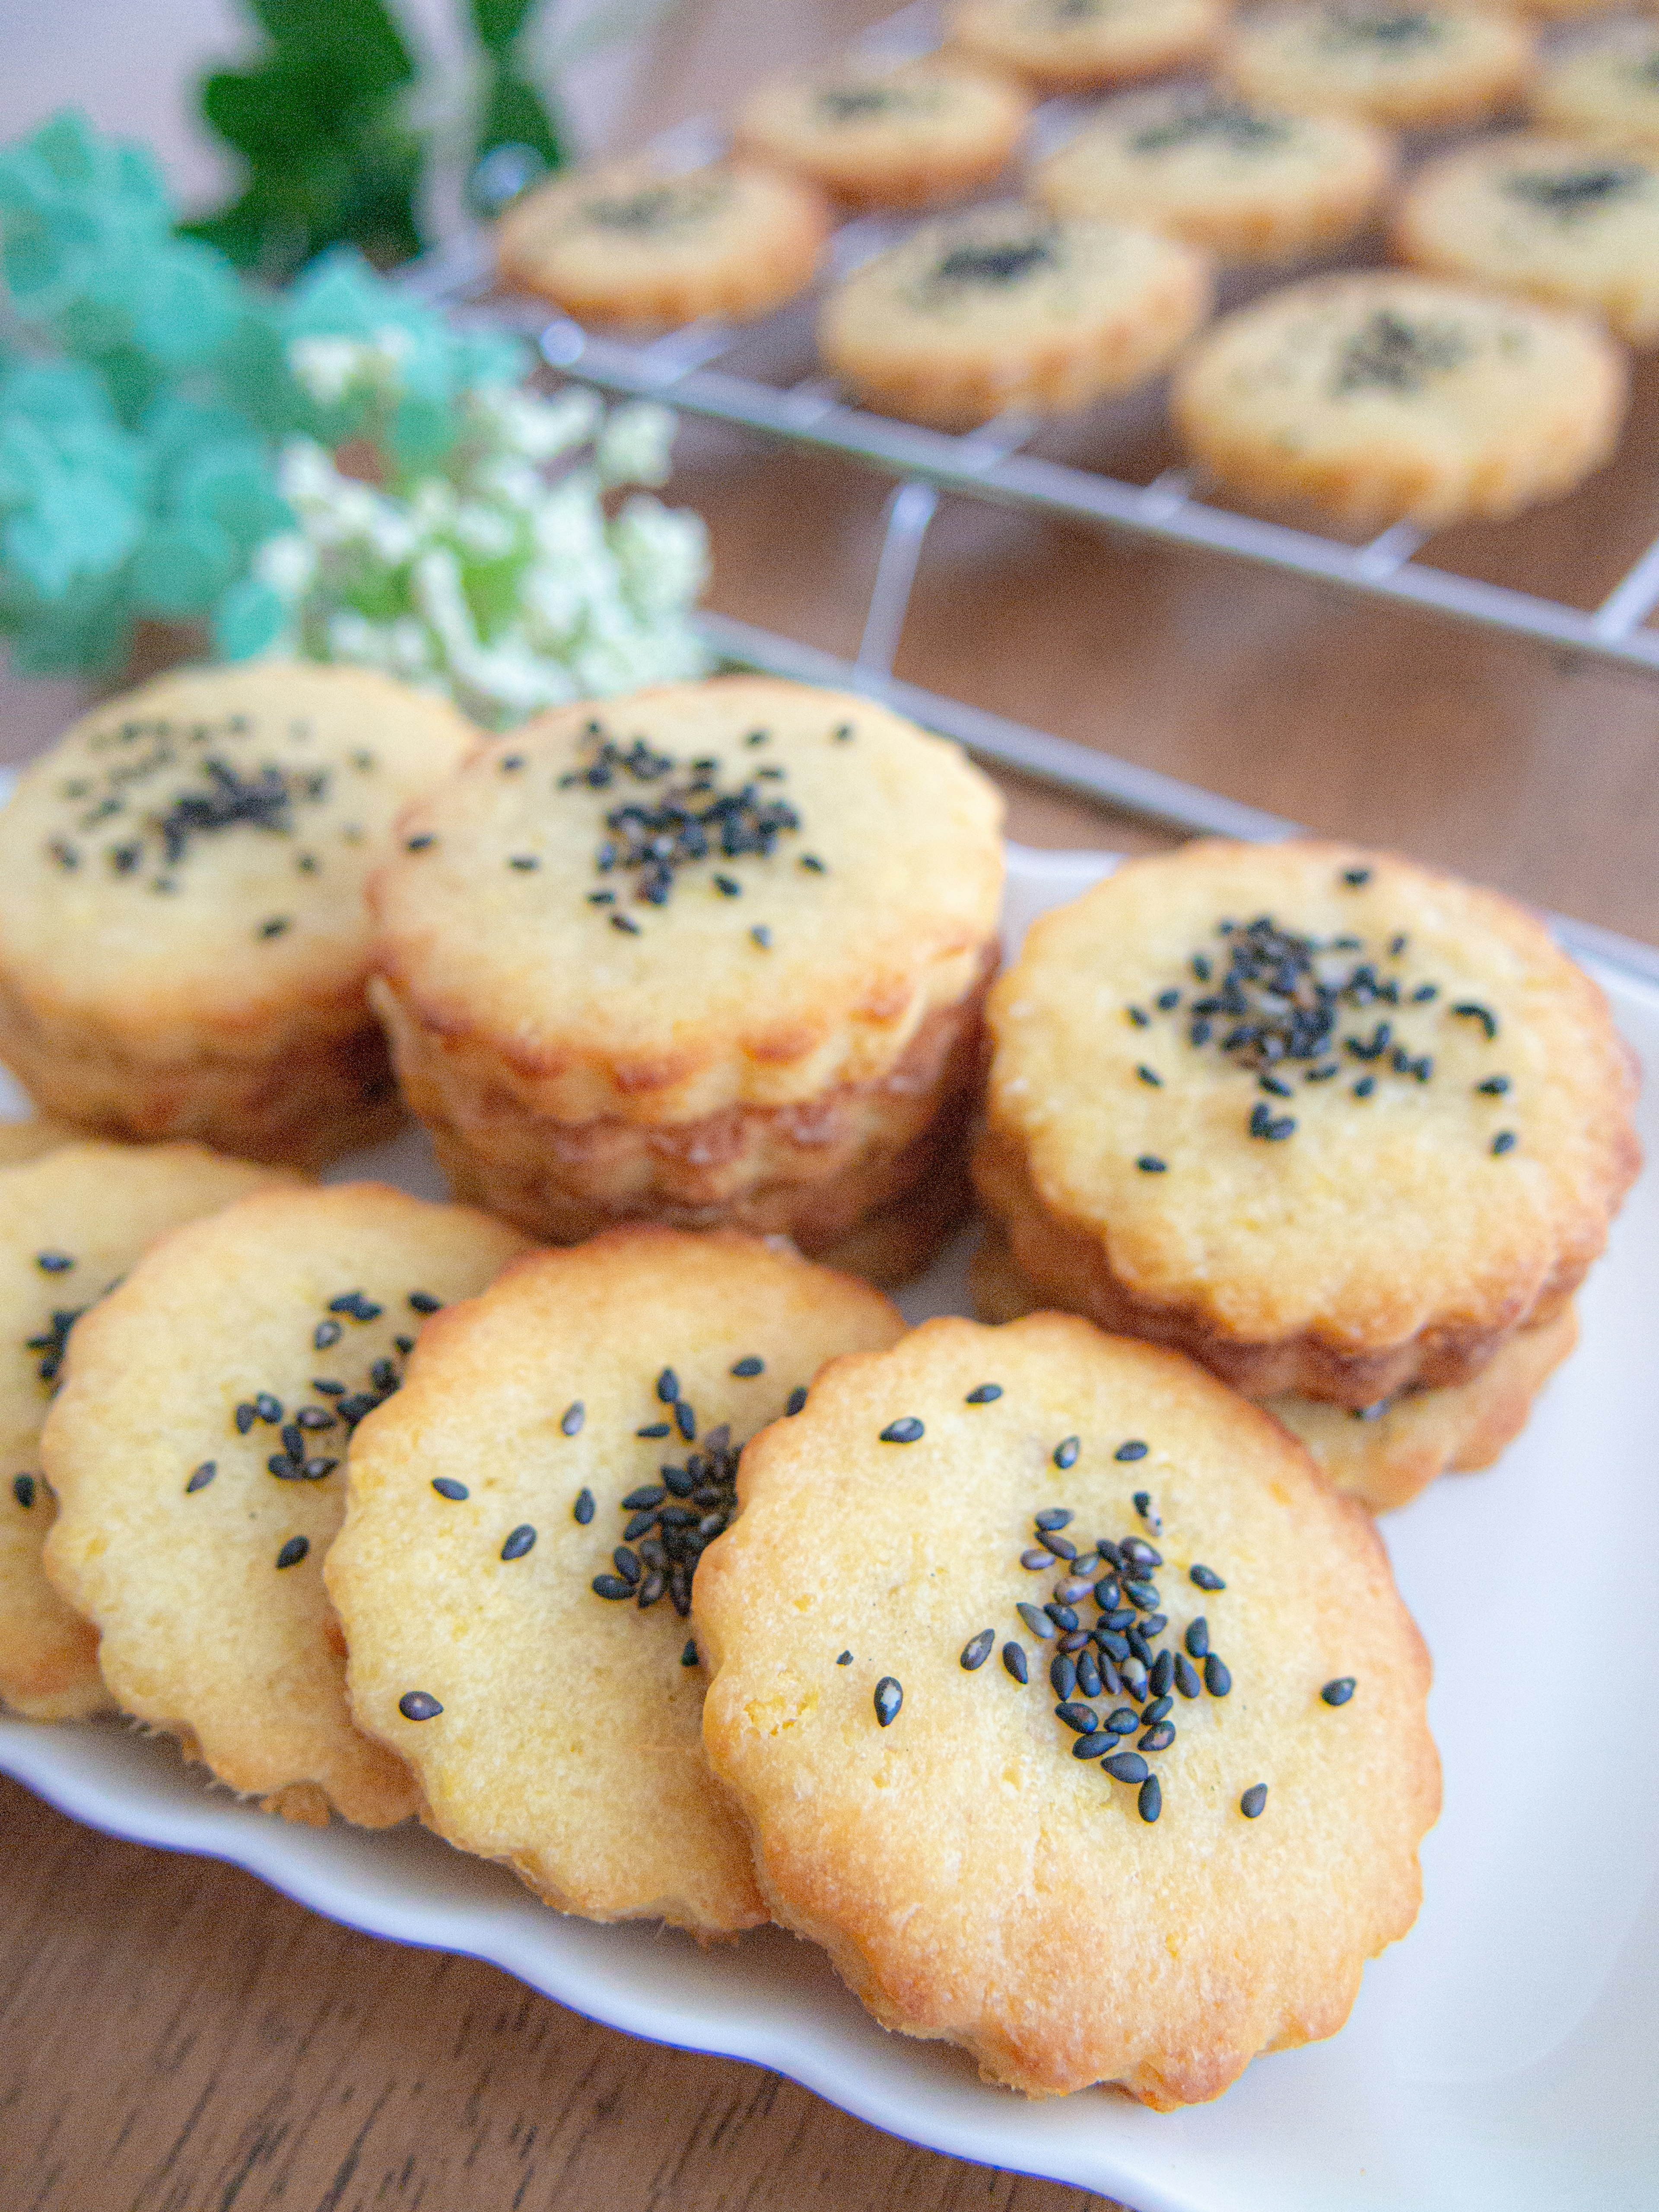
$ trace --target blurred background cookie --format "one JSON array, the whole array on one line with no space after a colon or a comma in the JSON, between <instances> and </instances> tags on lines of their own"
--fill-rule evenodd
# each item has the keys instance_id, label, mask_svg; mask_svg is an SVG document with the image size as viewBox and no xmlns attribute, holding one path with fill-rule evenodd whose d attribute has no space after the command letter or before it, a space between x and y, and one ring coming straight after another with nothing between
<instances>
[{"instance_id":1,"label":"blurred background cookie","mask_svg":"<svg viewBox=\"0 0 1659 2212\"><path fill-rule=\"evenodd\" d=\"M370 927L363 886L402 805L456 768L479 733L447 702L364 669L271 662L180 672L95 708L23 769L0 818L0 1054L42 1111L101 1134L141 1140L192 1137L240 1157L313 1164L389 1133L402 1119L381 1036L363 996Z\"/></svg>"},{"instance_id":2,"label":"blurred background cookie","mask_svg":"<svg viewBox=\"0 0 1659 2212\"><path fill-rule=\"evenodd\" d=\"M1245 95L1267 106L1359 116L1385 125L1420 128L1481 121L1512 106L1525 88L1534 64L1534 34L1516 16L1467 0L1425 0L1425 4L1396 4L1395 0L1291 0L1251 11L1237 21L1225 47L1223 66Z\"/></svg>"},{"instance_id":3,"label":"blurred background cookie","mask_svg":"<svg viewBox=\"0 0 1659 2212\"><path fill-rule=\"evenodd\" d=\"M979 59L1017 71L1045 93L1087 90L1192 64L1207 54L1226 19L1230 0L958 0L947 18L951 43Z\"/></svg>"},{"instance_id":4,"label":"blurred background cookie","mask_svg":"<svg viewBox=\"0 0 1659 2212\"><path fill-rule=\"evenodd\" d=\"M1594 27L1546 57L1532 90L1530 106L1534 117L1547 128L1583 141L1626 146L1651 154L1659 150L1659 22L1649 20L1622 19Z\"/></svg>"}]
</instances>

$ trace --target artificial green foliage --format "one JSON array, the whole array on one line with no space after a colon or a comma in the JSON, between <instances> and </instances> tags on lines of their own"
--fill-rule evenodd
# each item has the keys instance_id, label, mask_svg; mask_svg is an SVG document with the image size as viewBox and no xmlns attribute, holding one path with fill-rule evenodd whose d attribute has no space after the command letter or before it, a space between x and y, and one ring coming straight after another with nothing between
<instances>
[{"instance_id":1,"label":"artificial green foliage","mask_svg":"<svg viewBox=\"0 0 1659 2212\"><path fill-rule=\"evenodd\" d=\"M555 123L538 91L522 73L518 62L520 37L541 0L470 0L472 25L485 62L486 77L474 154L473 172L498 147L526 148L550 170L563 161L564 149Z\"/></svg>"}]
</instances>

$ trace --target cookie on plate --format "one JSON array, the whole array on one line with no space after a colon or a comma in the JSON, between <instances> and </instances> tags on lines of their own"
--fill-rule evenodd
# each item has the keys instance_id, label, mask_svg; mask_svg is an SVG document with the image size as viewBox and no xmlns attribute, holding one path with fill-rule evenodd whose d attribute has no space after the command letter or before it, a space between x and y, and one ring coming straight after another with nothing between
<instances>
[{"instance_id":1,"label":"cookie on plate","mask_svg":"<svg viewBox=\"0 0 1659 2212\"><path fill-rule=\"evenodd\" d=\"M632 157L556 176L514 203L495 228L496 256L504 283L548 300L586 323L677 326L706 316L743 321L764 315L810 284L831 224L827 203L816 187L770 165L738 158L680 171L664 170L645 157Z\"/></svg>"},{"instance_id":2,"label":"cookie on plate","mask_svg":"<svg viewBox=\"0 0 1659 2212\"><path fill-rule=\"evenodd\" d=\"M423 1318L443 1304L477 1293L522 1245L511 1231L480 1214L368 1183L264 1191L164 1237L75 1328L64 1384L52 1409L41 1449L60 1510L46 1546L46 1570L59 1593L99 1632L101 1672L119 1709L179 1737L221 1782L295 1820L325 1822L331 1808L367 1826L391 1825L414 1810L414 1785L398 1759L353 1728L345 1692L343 1641L322 1583L322 1559L344 1513L344 1449L356 1423L396 1390Z\"/></svg>"},{"instance_id":3,"label":"cookie on plate","mask_svg":"<svg viewBox=\"0 0 1659 2212\"><path fill-rule=\"evenodd\" d=\"M1599 148L1583 142L1513 134L1460 149L1428 165L1414 178L1395 218L1395 242L1401 258L1425 271L1596 313L1620 336L1638 348L1659 344L1659 153Z\"/></svg>"},{"instance_id":4,"label":"cookie on plate","mask_svg":"<svg viewBox=\"0 0 1659 2212\"><path fill-rule=\"evenodd\" d=\"M1370 124L1339 116L1303 116L1258 108L1207 86L1179 85L1121 95L1099 109L1075 136L1036 167L1032 194L1057 216L1143 223L1231 260L1285 259L1340 244L1371 219L1392 179L1396 161L1392 141Z\"/></svg>"},{"instance_id":5,"label":"cookie on plate","mask_svg":"<svg viewBox=\"0 0 1659 2212\"><path fill-rule=\"evenodd\" d=\"M600 1920L657 1916L704 1936L730 1934L765 1919L744 1830L711 1781L701 1748L703 1676L695 1637L699 1555L731 1516L738 1452L754 1432L793 1411L826 1358L887 1346L903 1332L902 1318L878 1292L758 1238L638 1226L611 1231L574 1250L527 1256L480 1297L441 1317L421 1346L404 1391L353 1438L347 1522L328 1559L327 1583L346 1626L352 1704L360 1723L414 1769L429 1825L462 1849L505 1862L559 1909Z\"/></svg>"},{"instance_id":6,"label":"cookie on plate","mask_svg":"<svg viewBox=\"0 0 1659 2212\"><path fill-rule=\"evenodd\" d=\"M1260 848L1204 840L1174 854L1132 861L1079 899L1040 918L990 1002L994 1055L975 1179L1040 1297L1114 1328L1181 1346L1254 1399L1287 1392L1363 1409L1412 1389L1469 1382L1516 1334L1559 1316L1596 1256L1638 1164L1633 1063L1595 983L1513 902L1404 861L1311 841Z\"/></svg>"},{"instance_id":7,"label":"cookie on plate","mask_svg":"<svg viewBox=\"0 0 1659 2212\"><path fill-rule=\"evenodd\" d=\"M1547 55L1532 90L1532 114L1544 127L1581 140L1634 149L1651 155L1659 151L1659 24L1649 20L1619 20L1596 27L1563 49Z\"/></svg>"},{"instance_id":8,"label":"cookie on plate","mask_svg":"<svg viewBox=\"0 0 1659 2212\"><path fill-rule=\"evenodd\" d=\"M758 1882L775 1919L817 1942L884 2026L965 2045L988 2077L1036 2095L1113 2081L1159 2110L1216 2096L1256 2053L1333 2034L1351 2010L1364 1960L1408 1930L1420 1900L1419 1843L1439 1809L1438 1760L1425 1721L1429 1659L1396 1593L1370 1516L1333 1490L1285 1431L1176 1352L1105 1337L1076 1317L1046 1314L995 1330L954 1318L927 1322L889 1352L836 1360L815 1383L802 1416L767 1431L744 1454L738 1518L699 1568L698 1638L713 1674L703 1714L707 1755L752 1826Z\"/></svg>"},{"instance_id":9,"label":"cookie on plate","mask_svg":"<svg viewBox=\"0 0 1659 2212\"><path fill-rule=\"evenodd\" d=\"M948 53L925 57L895 66L848 58L838 64L772 80L760 88L741 108L733 128L740 146L807 175L843 204L856 210L920 208L939 204L987 185L1005 169L1023 135L1031 109L1030 97L1014 80Z\"/></svg>"},{"instance_id":10,"label":"cookie on plate","mask_svg":"<svg viewBox=\"0 0 1659 2212\"><path fill-rule=\"evenodd\" d=\"M1194 456L1224 489L1258 502L1310 502L1352 526L1370 527L1405 519L1432 529L1468 517L1501 518L1572 489L1611 455L1627 408L1629 368L1624 352L1589 316L1497 298L1418 274L1376 271L1315 279L1274 292L1221 319L1192 349L1176 375L1170 408L1180 433Z\"/></svg>"},{"instance_id":11,"label":"cookie on plate","mask_svg":"<svg viewBox=\"0 0 1659 2212\"><path fill-rule=\"evenodd\" d=\"M106 1136L142 1140L191 1137L239 1157L312 1165L390 1133L402 1119L381 1035L363 996L370 925L362 885L402 805L455 768L478 733L450 704L371 671L264 662L173 673L95 708L21 772L15 794L0 811L0 1054L42 1111Z\"/></svg>"},{"instance_id":12,"label":"cookie on plate","mask_svg":"<svg viewBox=\"0 0 1659 2212\"><path fill-rule=\"evenodd\" d=\"M1534 65L1534 34L1516 16L1463 0L1292 0L1251 11L1234 26L1224 58L1225 70L1247 97L1267 106L1358 116L1388 125L1423 128L1480 122L1513 106L1524 90Z\"/></svg>"},{"instance_id":13,"label":"cookie on plate","mask_svg":"<svg viewBox=\"0 0 1659 2212\"><path fill-rule=\"evenodd\" d=\"M82 1314L130 1270L152 1241L186 1221L210 1213L273 1181L273 1173L186 1145L141 1148L73 1141L44 1157L0 1170L0 1699L29 1717L63 1720L103 1709L111 1703L97 1667L97 1634L50 1585L41 1565L42 1551L58 1508L43 1472L40 1433L61 1378L70 1334Z\"/></svg>"},{"instance_id":14,"label":"cookie on plate","mask_svg":"<svg viewBox=\"0 0 1659 2212\"><path fill-rule=\"evenodd\" d=\"M994 962L1003 865L998 793L954 746L860 697L768 678L732 676L544 714L485 752L402 821L400 849L374 886L382 929L376 993L409 1103L428 1127L455 1189L545 1239L568 1243L624 1218L786 1233L817 1258L896 1205L922 1208L954 1173L981 1072L981 997Z\"/></svg>"},{"instance_id":15,"label":"cookie on plate","mask_svg":"<svg viewBox=\"0 0 1659 2212\"><path fill-rule=\"evenodd\" d=\"M1226 19L1231 0L958 0L948 16L952 43L981 61L1015 71L1045 93L1083 91L1190 65L1208 55Z\"/></svg>"},{"instance_id":16,"label":"cookie on plate","mask_svg":"<svg viewBox=\"0 0 1659 2212\"><path fill-rule=\"evenodd\" d=\"M1209 313L1212 296L1207 263L1190 248L1152 231L1105 222L1057 219L1045 210L1009 201L933 222L858 268L828 295L819 316L818 349L824 363L866 404L901 418L945 429L966 429L1014 408L1044 413L1060 412L1133 387L1164 368Z\"/></svg>"},{"instance_id":17,"label":"cookie on plate","mask_svg":"<svg viewBox=\"0 0 1659 2212\"><path fill-rule=\"evenodd\" d=\"M1486 1366L1468 1382L1411 1390L1358 1409L1285 1392L1266 1399L1264 1406L1304 1443L1329 1480L1376 1513L1398 1509L1443 1473L1479 1471L1491 1466L1525 1426L1539 1389L1573 1349L1578 1335L1576 1316L1571 1304L1535 1328L1520 1329L1500 1346ZM1005 1231L994 1223L987 1228L969 1264L975 1307L981 1320L1001 1323L1041 1310L1044 1302L1016 1267Z\"/></svg>"}]
</instances>

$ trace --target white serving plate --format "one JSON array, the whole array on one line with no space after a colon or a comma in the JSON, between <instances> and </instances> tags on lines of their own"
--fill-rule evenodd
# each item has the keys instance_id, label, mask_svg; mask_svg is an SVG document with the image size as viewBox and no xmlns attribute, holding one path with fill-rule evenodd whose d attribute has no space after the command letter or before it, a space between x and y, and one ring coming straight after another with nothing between
<instances>
[{"instance_id":1,"label":"white serving plate","mask_svg":"<svg viewBox=\"0 0 1659 2212\"><path fill-rule=\"evenodd\" d=\"M876 2126L941 2151L1083 2186L1150 2212L1577 2212L1659 2206L1659 1172L1650 1170L1633 1192L1582 1298L1583 1344L1547 1388L1525 1433L1494 1471L1443 1480L1383 1525L1401 1589L1436 1656L1431 1722L1445 1761L1445 1812L1424 1848L1427 1901L1413 1934L1370 1966L1350 2023L1328 2043L1260 2060L1214 2105L1160 2117L1104 2090L1037 2105L981 2084L961 2054L884 2033L844 1990L817 1949L769 1929L708 1952L655 1926L599 1927L544 1908L502 1870L464 1857L423 1832L290 1827L204 1785L167 1748L111 1724L46 1726L0 1717L0 1767L87 1823L135 1841L231 1860L334 1919L386 1937L483 1958L574 2009L635 2034L775 2068ZM1012 848L1006 933L1014 944L1033 915L1086 888L1110 863L1097 854L1042 854ZM1624 1032L1650 1070L1659 1070L1659 987L1609 964L1596 968ZM902 1300L911 1317L965 1309L964 1241ZM380 1172L421 1191L441 1188L417 1139L407 1138L337 1172ZM1659 1155L1659 1094L1641 1109L1649 1156Z\"/></svg>"}]
</instances>

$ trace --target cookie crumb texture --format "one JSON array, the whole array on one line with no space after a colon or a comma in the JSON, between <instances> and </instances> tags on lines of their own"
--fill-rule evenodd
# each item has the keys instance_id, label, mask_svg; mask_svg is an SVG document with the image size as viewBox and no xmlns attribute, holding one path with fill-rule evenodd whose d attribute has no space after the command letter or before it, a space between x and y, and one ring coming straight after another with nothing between
<instances>
[{"instance_id":1,"label":"cookie crumb texture","mask_svg":"<svg viewBox=\"0 0 1659 2212\"><path fill-rule=\"evenodd\" d=\"M823 1945L848 1983L888 2027L965 2045L988 2078L1039 2096L1113 2081L1159 2110L1217 2096L1256 2053L1333 2034L1350 2012L1364 1960L1410 1929L1420 1899L1418 1844L1439 1809L1438 1763L1425 1717L1430 1667L1368 1514L1333 1491L1285 1431L1177 1354L1104 1338L1083 1321L1048 1314L997 1330L956 1319L929 1322L888 1353L836 1361L818 1380L805 1413L768 1431L744 1455L739 1518L704 1562L698 1589L698 1638L712 1674L703 1723L709 1760L752 1823L760 1885L780 1922ZM924 1434L901 1449L881 1438L896 1414L919 1420ZM1340 1712L1320 1692L1340 1677L1355 1685ZM988 1629L1003 1663L981 1663Z\"/></svg>"},{"instance_id":2,"label":"cookie crumb texture","mask_svg":"<svg viewBox=\"0 0 1659 2212\"><path fill-rule=\"evenodd\" d=\"M1357 527L1408 520L1431 528L1474 517L1500 519L1572 489L1612 454L1626 416L1629 377L1626 356L1588 316L1500 299L1425 276L1377 272L1318 279L1285 288L1221 319L1192 349L1174 380L1170 410L1191 453L1228 491L1261 503L1310 502Z\"/></svg>"},{"instance_id":3,"label":"cookie crumb texture","mask_svg":"<svg viewBox=\"0 0 1659 2212\"><path fill-rule=\"evenodd\" d=\"M1085 91L1200 62L1210 53L1228 15L1228 0L959 0L948 16L952 44L984 63L1013 70L1044 93Z\"/></svg>"},{"instance_id":4,"label":"cookie crumb texture","mask_svg":"<svg viewBox=\"0 0 1659 2212\"><path fill-rule=\"evenodd\" d=\"M570 1243L622 1218L784 1232L818 1255L946 1171L958 1152L979 1071L981 992L993 963L1003 867L996 789L951 745L860 698L757 678L672 686L545 715L483 753L402 823L401 848L374 886L382 927L377 994L410 1104L428 1126L456 1188L545 1238Z\"/></svg>"},{"instance_id":5,"label":"cookie crumb texture","mask_svg":"<svg viewBox=\"0 0 1659 2212\"><path fill-rule=\"evenodd\" d=\"M536 187L513 205L496 227L497 262L504 282L544 298L584 322L674 327L707 315L743 321L766 314L809 284L831 226L828 204L817 186L771 166L741 158L670 173L640 158L581 168Z\"/></svg>"},{"instance_id":6,"label":"cookie crumb texture","mask_svg":"<svg viewBox=\"0 0 1659 2212\"><path fill-rule=\"evenodd\" d=\"M891 1345L904 1326L892 1306L868 1287L742 1235L635 1227L611 1231L574 1250L527 1256L483 1295L433 1323L400 1395L364 1425L352 1448L349 1511L326 1572L349 1640L351 1696L362 1724L412 1765L431 1824L458 1847L505 1862L559 1909L600 1920L657 1916L704 1936L728 1935L766 1919L744 1829L709 1774L702 1750L697 1601L704 1556L732 1515L737 1454L757 1431L786 1415L829 1357Z\"/></svg>"},{"instance_id":7,"label":"cookie crumb texture","mask_svg":"<svg viewBox=\"0 0 1659 2212\"><path fill-rule=\"evenodd\" d=\"M1237 21L1224 50L1224 66L1236 86L1252 100L1314 113L1345 113L1395 126L1421 128L1478 123L1501 112L1519 100L1535 65L1534 33L1519 18L1496 8L1449 0L1291 0L1291 4L1252 9Z\"/></svg>"},{"instance_id":8,"label":"cookie crumb texture","mask_svg":"<svg viewBox=\"0 0 1659 2212\"><path fill-rule=\"evenodd\" d=\"M1211 311L1212 291L1207 261L1193 249L1150 230L1101 221L1060 220L1042 209L1009 201L975 209L927 225L855 270L829 295L819 319L818 347L824 362L866 405L904 419L945 429L968 429L1012 408L1058 413L1130 388L1164 368Z\"/></svg>"},{"instance_id":9,"label":"cookie crumb texture","mask_svg":"<svg viewBox=\"0 0 1659 2212\"><path fill-rule=\"evenodd\" d=\"M1636 1072L1597 988L1513 902L1403 861L1310 841L1262 848L1202 840L1171 854L1128 863L1085 896L1038 920L990 1003L994 1051L985 1133L974 1164L982 1197L1006 1229L1018 1267L1046 1298L1126 1333L1179 1345L1254 1399L1290 1392L1360 1411L1411 1389L1470 1382L1514 1334L1555 1319L1596 1256L1641 1159L1632 1123ZM1136 1162L1155 1140L1167 1172L1147 1176Z\"/></svg>"},{"instance_id":10,"label":"cookie crumb texture","mask_svg":"<svg viewBox=\"0 0 1659 2212\"><path fill-rule=\"evenodd\" d=\"M390 1133L401 1119L385 1046L363 995L370 933L363 884L403 804L457 767L478 734L449 704L368 671L264 663L171 674L93 711L24 770L0 817L0 1054L43 1110L101 1134L138 1140L193 1137L237 1156L309 1165Z\"/></svg>"},{"instance_id":11,"label":"cookie crumb texture","mask_svg":"<svg viewBox=\"0 0 1659 2212\"><path fill-rule=\"evenodd\" d=\"M290 1817L315 1821L332 1808L365 1826L394 1824L416 1809L416 1790L400 1760L353 1727L346 1698L343 1638L322 1583L323 1561L344 1512L345 1454L356 1424L397 1390L420 1328L434 1307L477 1292L522 1245L507 1229L465 1208L431 1204L375 1184L261 1192L165 1238L76 1328L68 1376L41 1443L46 1472L61 1506L46 1547L46 1571L63 1596L101 1633L100 1665L119 1710L176 1735L223 1784Z\"/></svg>"}]
</instances>

